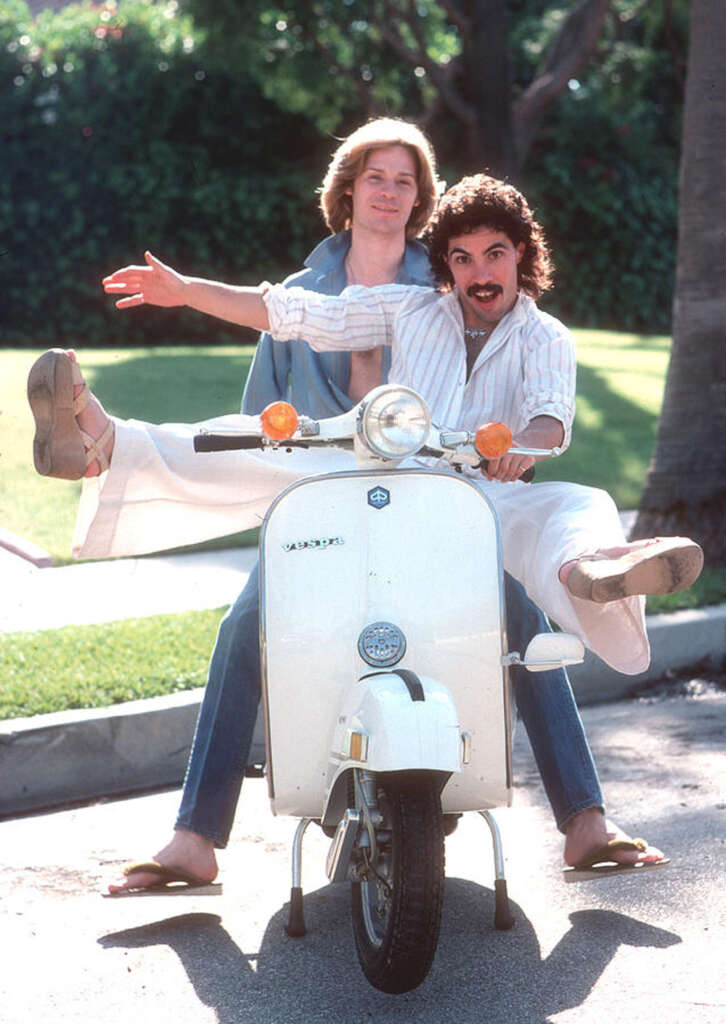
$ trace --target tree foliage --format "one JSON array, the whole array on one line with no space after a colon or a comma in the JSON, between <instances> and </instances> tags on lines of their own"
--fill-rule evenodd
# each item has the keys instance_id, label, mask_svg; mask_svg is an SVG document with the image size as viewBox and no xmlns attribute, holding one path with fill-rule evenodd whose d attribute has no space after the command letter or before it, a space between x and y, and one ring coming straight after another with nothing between
<instances>
[{"instance_id":1,"label":"tree foliage","mask_svg":"<svg viewBox=\"0 0 726 1024\"><path fill-rule=\"evenodd\" d=\"M291 111L311 113L323 131L337 131L366 116L397 115L415 120L434 135L455 136L449 148L458 172L487 164L494 173L516 175L523 166L548 113L580 73L605 77L613 87L615 106L623 95L625 83L635 84L637 95L663 56L663 34L668 31L672 42L680 27L686 0L678 0L678 16L668 21L637 0L578 0L554 4L545 0L292 0L280 4L263 0L218 0L212 12L204 0L186 0L185 7L205 29L209 48L221 62L243 59L260 81L266 94ZM666 95L664 103L672 105L673 95Z\"/></svg>"},{"instance_id":2,"label":"tree foliage","mask_svg":"<svg viewBox=\"0 0 726 1024\"><path fill-rule=\"evenodd\" d=\"M403 116L427 127L448 182L474 170L506 168L533 202L549 235L559 272L549 308L571 323L656 332L668 330L670 322L682 62L687 0L648 4L638 0L561 0L299 0L127 1L74 5L32 19L23 0L7 0L0 9L0 142L4 158L0 180L0 324L3 340L59 343L92 337L95 343L129 337L129 324L138 340L192 340L221 330L199 317L168 314L125 318L123 326L97 285L104 270L137 259L147 246L183 269L231 280L274 278L298 265L323 231L313 196L336 140L373 113ZM599 26L595 48L576 76L564 59L579 16L591 27L596 12ZM549 70L566 68L569 77L538 107Z\"/></svg>"},{"instance_id":3,"label":"tree foliage","mask_svg":"<svg viewBox=\"0 0 726 1024\"><path fill-rule=\"evenodd\" d=\"M209 51L221 62L243 61L258 79L265 94L292 112L308 112L323 131L342 135L368 116L387 114L416 120L431 136L448 181L486 167L517 182L534 202L549 236L559 270L555 292L547 301L550 308L570 322L656 332L669 330L676 236L677 168L688 9L687 0L667 0L656 5L630 0L559 2L541 0L289 0L285 3L218 0L212 19L203 0L186 0L186 7L206 29Z\"/></svg>"},{"instance_id":4,"label":"tree foliage","mask_svg":"<svg viewBox=\"0 0 726 1024\"><path fill-rule=\"evenodd\" d=\"M263 96L250 76L207 69L192 22L171 3L161 5L142 0L127 0L118 10L114 4L72 6L31 19L26 4L13 0L0 11L0 145L3 153L0 180L0 291L0 331L4 343L48 344L159 340L161 331L173 339L207 338L219 329L196 315L175 314L120 318L99 286L102 273L139 259L147 246L184 270L230 279L276 277L297 266L323 225L310 200L327 152L309 121L283 113Z\"/></svg>"}]
</instances>

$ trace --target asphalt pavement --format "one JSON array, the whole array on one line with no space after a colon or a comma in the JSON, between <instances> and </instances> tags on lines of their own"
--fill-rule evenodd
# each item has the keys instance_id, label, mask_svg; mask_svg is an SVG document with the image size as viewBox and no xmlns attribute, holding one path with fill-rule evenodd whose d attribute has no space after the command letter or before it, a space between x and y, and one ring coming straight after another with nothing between
<instances>
[{"instance_id":1,"label":"asphalt pavement","mask_svg":"<svg viewBox=\"0 0 726 1024\"><path fill-rule=\"evenodd\" d=\"M498 812L516 924L508 933L493 931L493 866L486 827L476 815L466 815L447 843L447 874L442 932L433 968L421 988L399 997L371 990L357 966L351 932L347 886L327 884L323 869L328 840L314 827L308 830L302 859L308 936L293 940L285 934L293 821L270 816L264 779L246 781L229 848L220 852L222 895L110 900L99 894L129 858L146 857L165 841L179 799L178 789L0 821L0 926L3 938L3 969L0 973L1 1024L89 1024L167 1024L357 1024L361 1022L450 1024L718 1024L726 1022L723 952L726 935L726 888L723 884L726 847L726 694L704 686L684 696L614 702L585 708L582 715L600 768L609 811L621 825L661 846L672 859L668 868L566 886L560 873L561 839L553 826L522 729L515 740L515 806Z\"/></svg>"}]
</instances>

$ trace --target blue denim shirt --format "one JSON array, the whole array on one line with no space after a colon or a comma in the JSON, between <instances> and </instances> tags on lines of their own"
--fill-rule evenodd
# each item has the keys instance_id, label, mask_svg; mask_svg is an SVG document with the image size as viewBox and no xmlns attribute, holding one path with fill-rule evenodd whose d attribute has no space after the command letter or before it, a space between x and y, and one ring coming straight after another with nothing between
<instances>
[{"instance_id":1,"label":"blue denim shirt","mask_svg":"<svg viewBox=\"0 0 726 1024\"><path fill-rule=\"evenodd\" d=\"M352 403L347 394L350 375L350 352L315 352L302 340L274 341L268 333L262 333L244 390L241 411L248 414L259 414L270 402L282 399L290 401L299 412L317 419L341 414L351 408ZM323 240L306 259L304 269L288 277L284 282L285 287L299 286L318 293L338 295L347 285L344 261L351 244L351 231L346 230ZM433 281L427 251L421 242L407 242L403 260L395 283L430 286ZM386 380L390 369L391 351L389 347L383 347L383 375Z\"/></svg>"}]
</instances>

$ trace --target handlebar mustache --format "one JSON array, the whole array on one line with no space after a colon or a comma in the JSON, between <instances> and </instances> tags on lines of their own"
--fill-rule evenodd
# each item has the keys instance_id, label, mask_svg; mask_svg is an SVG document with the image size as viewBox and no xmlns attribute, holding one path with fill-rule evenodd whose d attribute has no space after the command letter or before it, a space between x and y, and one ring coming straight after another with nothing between
<instances>
[{"instance_id":1,"label":"handlebar mustache","mask_svg":"<svg viewBox=\"0 0 726 1024\"><path fill-rule=\"evenodd\" d=\"M502 294L503 292L502 286L493 283L485 284L480 284L474 283L467 288L466 291L467 296L473 297L477 291L485 289L495 294Z\"/></svg>"}]
</instances>

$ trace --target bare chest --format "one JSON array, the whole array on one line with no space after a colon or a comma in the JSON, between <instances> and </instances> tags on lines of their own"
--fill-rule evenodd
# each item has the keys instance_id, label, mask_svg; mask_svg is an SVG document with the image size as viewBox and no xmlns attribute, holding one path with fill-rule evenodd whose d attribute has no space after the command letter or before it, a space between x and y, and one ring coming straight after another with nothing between
<instances>
[{"instance_id":1,"label":"bare chest","mask_svg":"<svg viewBox=\"0 0 726 1024\"><path fill-rule=\"evenodd\" d=\"M360 401L368 391L382 383L382 347L369 350L352 352L350 359L350 373L348 389L348 396L354 403Z\"/></svg>"}]
</instances>

